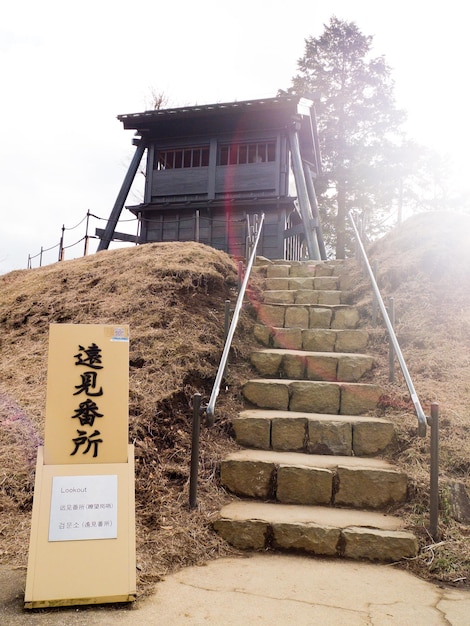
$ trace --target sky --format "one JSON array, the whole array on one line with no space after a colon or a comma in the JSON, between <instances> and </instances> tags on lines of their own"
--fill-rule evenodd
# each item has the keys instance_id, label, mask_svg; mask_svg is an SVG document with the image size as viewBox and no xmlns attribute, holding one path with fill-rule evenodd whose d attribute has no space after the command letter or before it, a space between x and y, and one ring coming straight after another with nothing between
<instances>
[{"instance_id":1,"label":"sky","mask_svg":"<svg viewBox=\"0 0 470 626\"><path fill-rule=\"evenodd\" d=\"M116 115L151 109L151 92L164 93L170 107L275 97L277 90L289 87L297 69L297 60L304 54L306 37L319 37L332 16L356 23L362 33L373 37L372 56L384 55L394 77L397 105L408 113L407 131L410 137L452 158L457 184L470 187L466 168L470 126L467 103L468 81L467 57L468 31L465 3L460 0L396 0L392 4L370 0L231 0L182 0L178 2L103 0L26 0L2 6L0 25L1 126L0 130L0 274L27 267L30 256L32 267L38 267L43 247L42 265L56 262L63 225L66 260L83 255L83 243L72 245L84 237L87 211L101 219L90 218L89 235L97 227L104 228L134 152L132 145L133 131L124 131ZM122 222L117 230L136 233L136 222ZM138 204L138 181L126 204ZM90 240L90 253L96 250L97 240ZM122 220L134 217L124 208Z\"/></svg>"}]
</instances>

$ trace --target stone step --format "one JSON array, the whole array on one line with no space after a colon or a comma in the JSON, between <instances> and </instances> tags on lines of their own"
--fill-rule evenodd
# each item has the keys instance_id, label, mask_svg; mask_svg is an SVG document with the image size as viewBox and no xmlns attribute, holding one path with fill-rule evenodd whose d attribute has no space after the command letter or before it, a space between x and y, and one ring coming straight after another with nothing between
<instances>
[{"instance_id":1,"label":"stone step","mask_svg":"<svg viewBox=\"0 0 470 626\"><path fill-rule=\"evenodd\" d=\"M304 289L293 289L291 290L267 290L263 292L263 302L266 304L281 304L285 305L289 304L312 305L333 305L348 304L349 298L349 293L336 290L328 290L320 291Z\"/></svg>"},{"instance_id":2,"label":"stone step","mask_svg":"<svg viewBox=\"0 0 470 626\"><path fill-rule=\"evenodd\" d=\"M283 452L245 449L229 454L221 463L221 482L229 490L239 496L279 501L284 504L324 505L372 509L379 509L405 501L407 494L407 476L388 463L379 459L326 455L311 455L293 452Z\"/></svg>"},{"instance_id":3,"label":"stone step","mask_svg":"<svg viewBox=\"0 0 470 626\"><path fill-rule=\"evenodd\" d=\"M243 394L247 401L259 408L280 410L301 411L339 415L361 415L376 409L383 390L378 385L359 383L322 382L314 381L303 381L288 379L262 379L248 380L243 386Z\"/></svg>"},{"instance_id":4,"label":"stone step","mask_svg":"<svg viewBox=\"0 0 470 626\"><path fill-rule=\"evenodd\" d=\"M374 358L364 354L328 353L300 350L272 348L257 350L250 355L250 360L259 375L266 377L300 379L324 381L358 382L366 373L371 371L374 365Z\"/></svg>"},{"instance_id":5,"label":"stone step","mask_svg":"<svg viewBox=\"0 0 470 626\"><path fill-rule=\"evenodd\" d=\"M345 305L324 305L278 304L270 304L260 303L257 308L257 318L260 323L269 327L284 328L292 328L311 329L315 328L326 329L352 329L356 328L359 322L359 313L356 307Z\"/></svg>"},{"instance_id":6,"label":"stone step","mask_svg":"<svg viewBox=\"0 0 470 626\"><path fill-rule=\"evenodd\" d=\"M340 352L344 353L361 352L366 349L369 339L369 333L362 329L345 330L337 329L322 329L314 328L310 329L292 328L272 328L257 323L254 327L254 336L261 344L267 347L324 352Z\"/></svg>"},{"instance_id":7,"label":"stone step","mask_svg":"<svg viewBox=\"0 0 470 626\"><path fill-rule=\"evenodd\" d=\"M266 265L266 278L306 277L333 276L342 276L344 261L336 261L296 262L290 262L282 261Z\"/></svg>"},{"instance_id":8,"label":"stone step","mask_svg":"<svg viewBox=\"0 0 470 626\"><path fill-rule=\"evenodd\" d=\"M266 450L289 451L300 451L312 454L322 454L356 456L369 456L383 452L394 440L394 427L391 421L380 418L363 416L314 414L314 413L251 409L242 411L232 422L237 443L242 446Z\"/></svg>"},{"instance_id":9,"label":"stone step","mask_svg":"<svg viewBox=\"0 0 470 626\"><path fill-rule=\"evenodd\" d=\"M324 290L339 291L340 279L338 276L326 276L304 277L296 277L288 276L286 277L266 278L265 285L266 289L265 292L273 290L277 291L292 290Z\"/></svg>"},{"instance_id":10,"label":"stone step","mask_svg":"<svg viewBox=\"0 0 470 626\"><path fill-rule=\"evenodd\" d=\"M229 543L239 549L263 550L272 549L301 551L312 555L331 556L394 562L404 558L414 558L418 552L418 543L414 535L404 530L400 519L392 516L370 512L327 508L240 501L236 501L225 506L220 512L220 518L213 523L214 530Z\"/></svg>"}]
</instances>

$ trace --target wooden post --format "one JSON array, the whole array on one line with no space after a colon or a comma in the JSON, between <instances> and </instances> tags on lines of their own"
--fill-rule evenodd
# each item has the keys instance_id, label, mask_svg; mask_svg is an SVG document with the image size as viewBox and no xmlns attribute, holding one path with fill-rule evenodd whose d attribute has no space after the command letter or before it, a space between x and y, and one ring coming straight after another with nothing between
<instances>
[{"instance_id":1,"label":"wooden post","mask_svg":"<svg viewBox=\"0 0 470 626\"><path fill-rule=\"evenodd\" d=\"M111 241L123 207L126 199L128 195L136 174L146 147L145 142L141 139L136 145L136 150L116 200L109 218L102 238L96 251L107 250Z\"/></svg>"},{"instance_id":2,"label":"wooden post","mask_svg":"<svg viewBox=\"0 0 470 626\"><path fill-rule=\"evenodd\" d=\"M294 126L289 131L289 140L292 159L292 165L298 197L299 206L304 226L308 252L310 260L320 260L320 252L314 229L312 228L313 220L312 212L309 200L307 188L303 170L298 133L294 122Z\"/></svg>"},{"instance_id":3,"label":"wooden post","mask_svg":"<svg viewBox=\"0 0 470 626\"><path fill-rule=\"evenodd\" d=\"M89 238L88 236L89 220L90 214L89 210L87 211L86 222L85 242L84 247L84 256L87 256L88 250L88 242Z\"/></svg>"},{"instance_id":4,"label":"wooden post","mask_svg":"<svg viewBox=\"0 0 470 626\"><path fill-rule=\"evenodd\" d=\"M312 211L313 217L317 224L315 228L321 260L326 260L327 256L321 226L319 213L317 200L311 172L309 165L304 160L303 164L304 174L306 182L307 190L308 195Z\"/></svg>"},{"instance_id":5,"label":"wooden post","mask_svg":"<svg viewBox=\"0 0 470 626\"><path fill-rule=\"evenodd\" d=\"M63 261L63 255L64 239L65 225L63 225L61 235L59 247L59 251L58 262Z\"/></svg>"}]
</instances>

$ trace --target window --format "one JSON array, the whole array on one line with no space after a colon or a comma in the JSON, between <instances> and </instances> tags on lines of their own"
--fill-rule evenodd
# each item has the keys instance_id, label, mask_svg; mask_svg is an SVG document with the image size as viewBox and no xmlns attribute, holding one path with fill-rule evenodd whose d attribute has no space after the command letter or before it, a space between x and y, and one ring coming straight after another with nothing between
<instances>
[{"instance_id":1,"label":"window","mask_svg":"<svg viewBox=\"0 0 470 626\"><path fill-rule=\"evenodd\" d=\"M191 147L178 149L162 150L158 151L154 168L158 170L179 169L183 168L206 167L209 165L209 146L202 146L198 147Z\"/></svg>"},{"instance_id":2,"label":"window","mask_svg":"<svg viewBox=\"0 0 470 626\"><path fill-rule=\"evenodd\" d=\"M223 144L219 147L218 160L218 165L231 165L255 163L270 162L274 162L276 154L276 145L275 141L265 141L267 142L245 143Z\"/></svg>"}]
</instances>

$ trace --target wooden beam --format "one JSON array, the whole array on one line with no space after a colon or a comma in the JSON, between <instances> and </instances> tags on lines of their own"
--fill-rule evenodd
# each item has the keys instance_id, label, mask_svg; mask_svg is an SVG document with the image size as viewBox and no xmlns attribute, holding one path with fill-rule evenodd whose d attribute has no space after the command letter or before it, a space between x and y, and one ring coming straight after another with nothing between
<instances>
[{"instance_id":1,"label":"wooden beam","mask_svg":"<svg viewBox=\"0 0 470 626\"><path fill-rule=\"evenodd\" d=\"M136 235L121 233L115 231L112 236L112 240L129 242L134 243L140 243L140 238ZM102 240L105 234L105 229L95 228L95 235Z\"/></svg>"}]
</instances>

